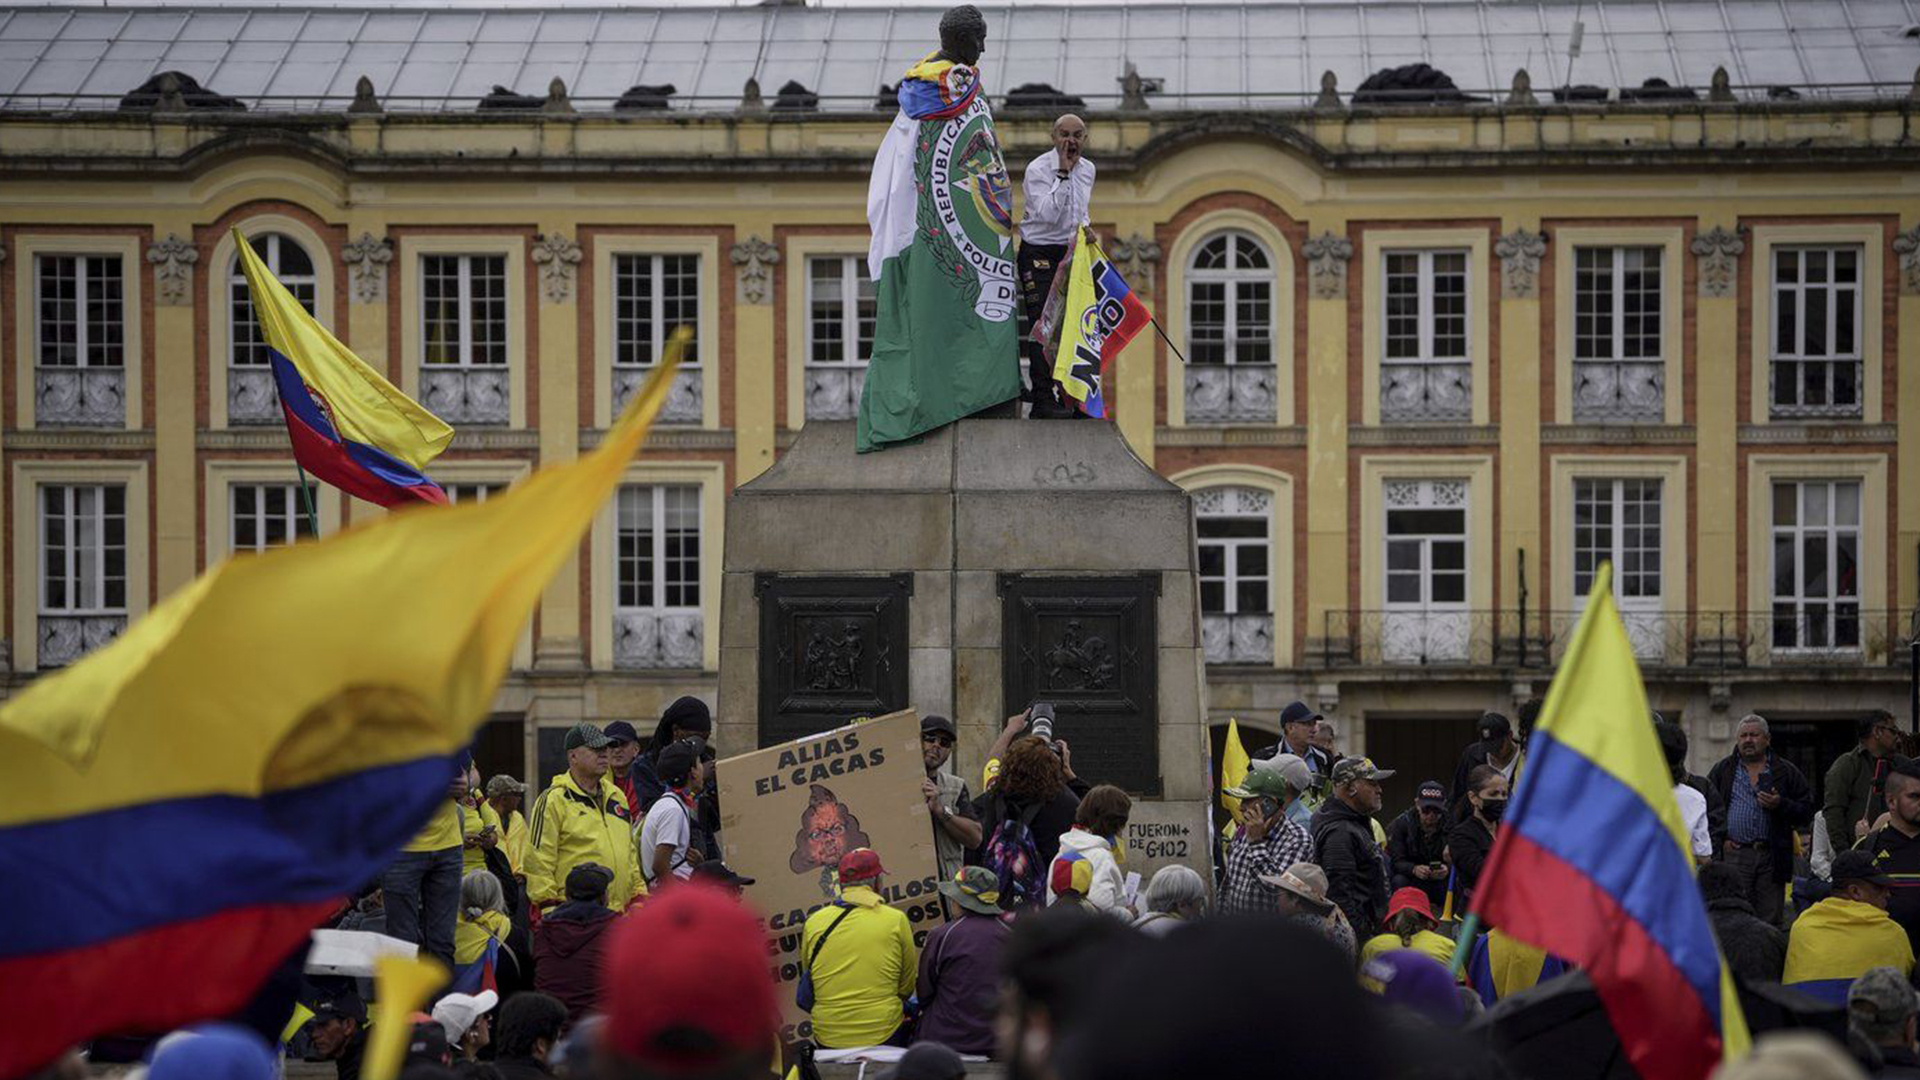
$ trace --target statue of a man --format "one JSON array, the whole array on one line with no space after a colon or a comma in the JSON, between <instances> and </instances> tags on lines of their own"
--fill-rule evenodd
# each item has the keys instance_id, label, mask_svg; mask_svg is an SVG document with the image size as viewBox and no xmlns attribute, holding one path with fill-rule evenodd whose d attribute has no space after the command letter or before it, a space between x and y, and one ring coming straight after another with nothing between
<instances>
[{"instance_id":1,"label":"statue of a man","mask_svg":"<svg viewBox=\"0 0 1920 1080\"><path fill-rule=\"evenodd\" d=\"M978 8L964 4L945 12L939 25L941 47L905 73L897 93L900 109L876 156L867 203L872 236L868 267L877 287L878 318L859 415L857 447L863 452L918 436L957 419L1014 400L1023 392L1018 360L1011 184L976 65L985 50L986 22Z\"/></svg>"}]
</instances>

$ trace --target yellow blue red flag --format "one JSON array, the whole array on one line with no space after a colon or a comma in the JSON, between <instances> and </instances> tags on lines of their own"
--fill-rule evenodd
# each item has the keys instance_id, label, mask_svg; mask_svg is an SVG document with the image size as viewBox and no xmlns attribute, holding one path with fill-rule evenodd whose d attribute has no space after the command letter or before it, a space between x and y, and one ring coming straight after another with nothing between
<instances>
[{"instance_id":1,"label":"yellow blue red flag","mask_svg":"<svg viewBox=\"0 0 1920 1080\"><path fill-rule=\"evenodd\" d=\"M1694 875L1694 862L1626 629L1611 597L1612 564L1603 564L1589 591L1590 599L1557 671L1528 748L1527 766L1476 890L1474 909L1512 937L1587 969L1630 1062L1645 1080L1704 1080L1720 1063L1744 1055L1750 1038L1732 978L1720 954Z\"/></svg>"},{"instance_id":2,"label":"yellow blue red flag","mask_svg":"<svg viewBox=\"0 0 1920 1080\"><path fill-rule=\"evenodd\" d=\"M445 504L445 492L421 471L453 438L453 428L399 390L332 335L280 284L237 228L233 231L253 306L269 349L269 358L296 459L304 470L356 497L388 507L419 501Z\"/></svg>"},{"instance_id":3,"label":"yellow blue red flag","mask_svg":"<svg viewBox=\"0 0 1920 1080\"><path fill-rule=\"evenodd\" d=\"M0 890L0 1077L22 1076L78 1042L103 1032L155 1032L236 1011L320 920L391 860L440 803L474 730L487 716L522 628L547 585L619 482L664 400L688 336L678 332L658 368L598 449L575 462L543 470L498 498L425 513L396 514L328 539L225 562L171 597L98 652L29 686L0 710L0 861L9 886Z\"/></svg>"},{"instance_id":4,"label":"yellow blue red flag","mask_svg":"<svg viewBox=\"0 0 1920 1080\"><path fill-rule=\"evenodd\" d=\"M1101 250L1091 230L1083 229L1070 261L1058 349L1054 356L1053 378L1089 417L1113 419L1109 392L1118 354L1151 320L1151 314Z\"/></svg>"}]
</instances>

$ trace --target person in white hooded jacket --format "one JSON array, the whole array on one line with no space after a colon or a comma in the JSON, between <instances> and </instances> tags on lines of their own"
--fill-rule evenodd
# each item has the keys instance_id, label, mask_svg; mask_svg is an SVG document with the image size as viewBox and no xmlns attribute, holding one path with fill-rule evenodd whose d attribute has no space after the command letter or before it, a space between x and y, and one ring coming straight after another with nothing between
<instances>
[{"instance_id":1,"label":"person in white hooded jacket","mask_svg":"<svg viewBox=\"0 0 1920 1080\"><path fill-rule=\"evenodd\" d=\"M1116 847L1130 815L1131 801L1124 791L1109 784L1094 787L1081 799L1072 829L1060 837L1059 850L1049 867L1047 877L1047 904L1069 901L1131 919L1133 914L1127 902L1125 879L1116 856Z\"/></svg>"}]
</instances>

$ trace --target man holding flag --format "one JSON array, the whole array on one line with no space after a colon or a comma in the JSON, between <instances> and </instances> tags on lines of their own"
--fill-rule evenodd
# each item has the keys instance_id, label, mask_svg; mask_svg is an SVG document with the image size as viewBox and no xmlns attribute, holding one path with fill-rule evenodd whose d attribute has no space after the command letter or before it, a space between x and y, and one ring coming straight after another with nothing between
<instances>
[{"instance_id":1,"label":"man holding flag","mask_svg":"<svg viewBox=\"0 0 1920 1080\"><path fill-rule=\"evenodd\" d=\"M1066 265L1076 233L1089 222L1089 208L1097 167L1081 155L1087 133L1086 123L1074 114L1064 114L1055 121L1051 131L1053 148L1030 161L1023 176L1024 210L1019 229L1018 273L1025 321L1029 326L1038 322L1060 268ZM1029 378L1028 399L1032 418L1061 418L1074 416L1073 404L1063 401L1055 381L1054 366L1042 343L1028 336L1021 343Z\"/></svg>"}]
</instances>

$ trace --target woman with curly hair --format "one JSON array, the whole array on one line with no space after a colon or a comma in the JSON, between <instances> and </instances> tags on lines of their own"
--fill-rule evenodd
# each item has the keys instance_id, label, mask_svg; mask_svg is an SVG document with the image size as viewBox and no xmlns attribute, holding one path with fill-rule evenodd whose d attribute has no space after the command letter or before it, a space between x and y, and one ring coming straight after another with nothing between
<instances>
[{"instance_id":1,"label":"woman with curly hair","mask_svg":"<svg viewBox=\"0 0 1920 1080\"><path fill-rule=\"evenodd\" d=\"M1013 818L1025 821L1034 841L1040 868L1049 866L1058 853L1060 836L1073 827L1081 795L1074 790L1074 782L1053 742L1038 736L1028 735L1013 740L991 784L974 803L974 811L981 824L983 837L991 839L1000 823Z\"/></svg>"}]
</instances>

